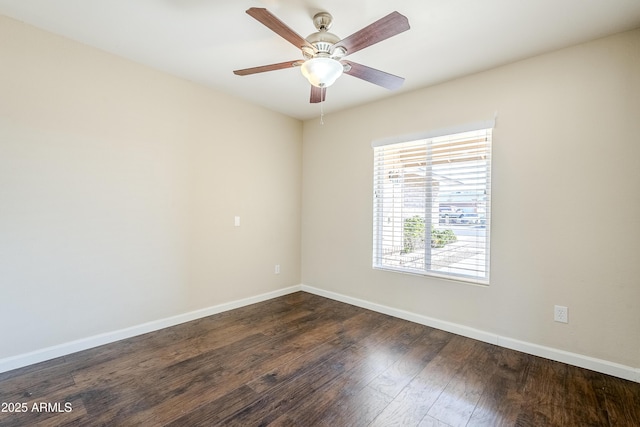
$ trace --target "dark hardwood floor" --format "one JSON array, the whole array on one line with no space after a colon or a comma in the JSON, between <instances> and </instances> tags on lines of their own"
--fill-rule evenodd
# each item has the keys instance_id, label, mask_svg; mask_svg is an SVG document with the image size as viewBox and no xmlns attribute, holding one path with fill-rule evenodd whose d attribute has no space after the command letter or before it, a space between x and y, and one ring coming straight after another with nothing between
<instances>
[{"instance_id":1,"label":"dark hardwood floor","mask_svg":"<svg viewBox=\"0 0 640 427\"><path fill-rule=\"evenodd\" d=\"M314 426L640 426L640 384L513 351L305 293L300 292L5 373L0 374L0 401L7 412L0 412L0 426L110 425L178 426L219 425L254 426L275 425Z\"/></svg>"}]
</instances>

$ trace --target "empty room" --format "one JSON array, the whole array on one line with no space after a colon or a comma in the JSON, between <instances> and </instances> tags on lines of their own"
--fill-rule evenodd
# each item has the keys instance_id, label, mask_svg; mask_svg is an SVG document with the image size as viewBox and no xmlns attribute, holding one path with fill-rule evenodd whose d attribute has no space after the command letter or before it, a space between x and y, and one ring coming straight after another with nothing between
<instances>
[{"instance_id":1,"label":"empty room","mask_svg":"<svg viewBox=\"0 0 640 427\"><path fill-rule=\"evenodd\" d=\"M128 425L163 426L638 426L640 421L640 4L638 0L410 0L405 2L314 0L0 0L0 426Z\"/></svg>"}]
</instances>

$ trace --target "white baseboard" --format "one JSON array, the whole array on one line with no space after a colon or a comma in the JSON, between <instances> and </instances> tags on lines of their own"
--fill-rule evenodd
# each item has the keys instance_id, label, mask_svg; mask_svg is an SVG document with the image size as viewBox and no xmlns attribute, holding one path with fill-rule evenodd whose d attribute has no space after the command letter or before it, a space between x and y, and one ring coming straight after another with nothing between
<instances>
[{"instance_id":1,"label":"white baseboard","mask_svg":"<svg viewBox=\"0 0 640 427\"><path fill-rule=\"evenodd\" d=\"M150 322L111 332L101 334L49 347L24 354L0 359L0 373L74 353L80 351L155 331L190 321L227 311L271 299L301 290L301 284L243 299L221 304Z\"/></svg>"},{"instance_id":2,"label":"white baseboard","mask_svg":"<svg viewBox=\"0 0 640 427\"><path fill-rule=\"evenodd\" d=\"M496 345L534 355L584 368L640 383L640 369L578 354L517 340L469 327L421 315L306 285L298 285L275 291L198 310L119 330L85 338L0 360L0 373L63 356L80 351L140 335L212 315L264 301L299 291L303 291L388 315Z\"/></svg>"},{"instance_id":3,"label":"white baseboard","mask_svg":"<svg viewBox=\"0 0 640 427\"><path fill-rule=\"evenodd\" d=\"M431 327L492 344L579 367L640 383L640 368L635 368L600 359L543 346L506 337L462 325L456 324L375 303L333 292L305 285L301 285L301 290L310 293L363 308Z\"/></svg>"}]
</instances>

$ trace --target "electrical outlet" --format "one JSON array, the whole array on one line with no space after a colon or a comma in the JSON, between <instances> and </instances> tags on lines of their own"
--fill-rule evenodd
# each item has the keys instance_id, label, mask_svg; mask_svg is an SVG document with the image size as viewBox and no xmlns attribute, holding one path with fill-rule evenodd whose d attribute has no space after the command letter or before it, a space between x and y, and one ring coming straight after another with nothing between
<instances>
[{"instance_id":1,"label":"electrical outlet","mask_svg":"<svg viewBox=\"0 0 640 427\"><path fill-rule=\"evenodd\" d=\"M276 274L280 274L280 265L278 264L276 264L274 269L274 273Z\"/></svg>"},{"instance_id":2,"label":"electrical outlet","mask_svg":"<svg viewBox=\"0 0 640 427\"><path fill-rule=\"evenodd\" d=\"M564 323L568 323L568 308L565 306L554 305L554 321Z\"/></svg>"}]
</instances>

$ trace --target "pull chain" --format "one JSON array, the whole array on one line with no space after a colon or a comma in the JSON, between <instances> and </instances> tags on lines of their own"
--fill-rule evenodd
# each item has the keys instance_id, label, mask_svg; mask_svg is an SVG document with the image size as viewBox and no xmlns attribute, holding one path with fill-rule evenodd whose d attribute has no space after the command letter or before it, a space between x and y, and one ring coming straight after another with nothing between
<instances>
[{"instance_id":1,"label":"pull chain","mask_svg":"<svg viewBox=\"0 0 640 427\"><path fill-rule=\"evenodd\" d=\"M324 125L324 121L323 119L324 115L323 106L324 103L321 99L320 106L321 110L321 114L320 121L321 125Z\"/></svg>"}]
</instances>

